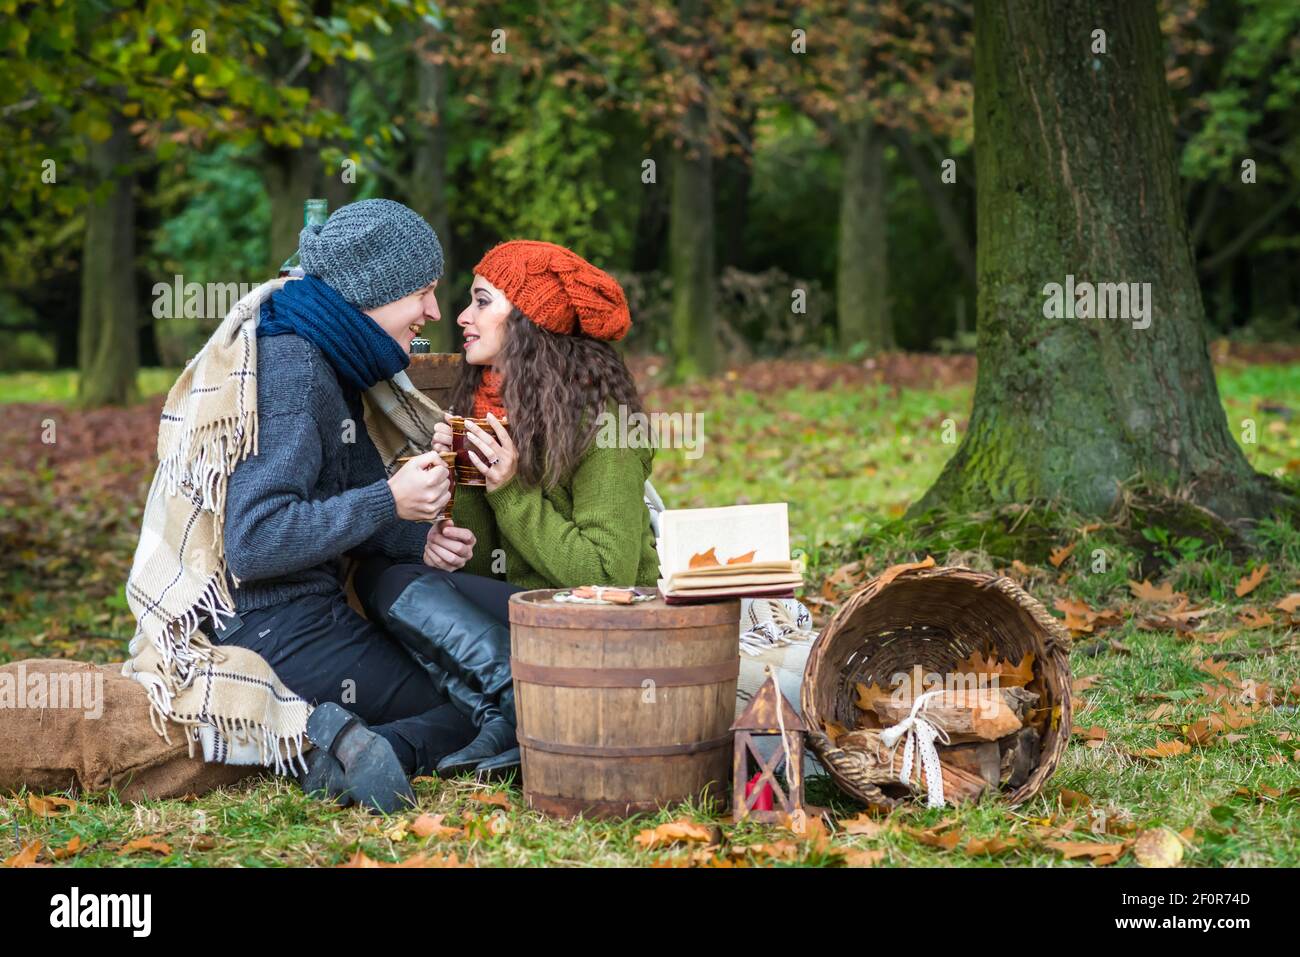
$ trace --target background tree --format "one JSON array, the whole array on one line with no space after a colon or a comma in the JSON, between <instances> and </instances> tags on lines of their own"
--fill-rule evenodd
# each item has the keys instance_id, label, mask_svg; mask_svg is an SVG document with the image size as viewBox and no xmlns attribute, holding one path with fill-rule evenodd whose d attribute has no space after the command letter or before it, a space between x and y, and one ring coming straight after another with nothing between
<instances>
[{"instance_id":1,"label":"background tree","mask_svg":"<svg viewBox=\"0 0 1300 957\"><path fill-rule=\"evenodd\" d=\"M1209 358L1204 317L1183 209L1155 3L1099 0L1064 7L1041 0L1006 0L976 5L975 88L978 215L978 379L970 430L920 506L970 507L1047 499L1097 515L1114 506L1122 483L1135 477L1182 494L1230 519L1259 515L1279 501L1273 483L1252 471L1228 429ZM1045 318L1045 287L1071 276L1082 282L1151 283L1150 325L1124 319Z\"/></svg>"}]
</instances>

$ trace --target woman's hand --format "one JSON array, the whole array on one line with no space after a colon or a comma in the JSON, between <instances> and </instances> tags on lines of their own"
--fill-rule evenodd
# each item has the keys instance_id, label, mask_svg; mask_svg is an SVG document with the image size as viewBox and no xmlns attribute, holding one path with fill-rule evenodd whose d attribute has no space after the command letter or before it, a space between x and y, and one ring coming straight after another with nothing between
<instances>
[{"instance_id":1,"label":"woman's hand","mask_svg":"<svg viewBox=\"0 0 1300 957\"><path fill-rule=\"evenodd\" d=\"M451 497L450 473L436 450L412 458L387 480L396 504L398 517L408 520L430 522L437 518Z\"/></svg>"},{"instance_id":2,"label":"woman's hand","mask_svg":"<svg viewBox=\"0 0 1300 957\"><path fill-rule=\"evenodd\" d=\"M476 538L471 530L453 525L449 520L434 526L427 535L423 558L424 563L432 567L447 571L454 571L464 566L472 556Z\"/></svg>"},{"instance_id":3,"label":"woman's hand","mask_svg":"<svg viewBox=\"0 0 1300 957\"><path fill-rule=\"evenodd\" d=\"M433 434L432 447L434 451L451 452L453 440L451 425L446 421L435 423ZM444 413L444 420L448 417L450 413Z\"/></svg>"},{"instance_id":4,"label":"woman's hand","mask_svg":"<svg viewBox=\"0 0 1300 957\"><path fill-rule=\"evenodd\" d=\"M517 451L511 438L494 414L488 413L487 418L495 434L495 438L480 428L469 419L465 420L468 455L475 466L485 476L487 492L493 491L509 482L515 476L517 465ZM468 446L472 444L482 453L482 459Z\"/></svg>"}]
</instances>

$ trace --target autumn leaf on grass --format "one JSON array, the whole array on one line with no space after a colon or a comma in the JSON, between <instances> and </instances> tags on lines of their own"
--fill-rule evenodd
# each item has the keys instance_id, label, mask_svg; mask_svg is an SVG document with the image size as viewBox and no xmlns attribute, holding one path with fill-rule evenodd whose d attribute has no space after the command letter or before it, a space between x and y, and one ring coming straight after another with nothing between
<instances>
[{"instance_id":1,"label":"autumn leaf on grass","mask_svg":"<svg viewBox=\"0 0 1300 957\"><path fill-rule=\"evenodd\" d=\"M1185 754L1191 750L1189 745L1184 742L1175 740L1158 741L1154 747L1144 749L1139 752L1129 752L1134 756L1155 759L1160 759Z\"/></svg>"},{"instance_id":2,"label":"autumn leaf on grass","mask_svg":"<svg viewBox=\"0 0 1300 957\"><path fill-rule=\"evenodd\" d=\"M39 841L34 841L23 846L19 852L4 860L1 866L9 868L34 867L49 866L36 861L43 844Z\"/></svg>"},{"instance_id":3,"label":"autumn leaf on grass","mask_svg":"<svg viewBox=\"0 0 1300 957\"><path fill-rule=\"evenodd\" d=\"M863 562L857 561L840 566L828 576L823 584L823 593L829 600L835 600L839 593L839 589L861 583L865 569Z\"/></svg>"},{"instance_id":4,"label":"autumn leaf on grass","mask_svg":"<svg viewBox=\"0 0 1300 957\"><path fill-rule=\"evenodd\" d=\"M47 817L74 812L77 807L77 803L67 798L56 796L40 796L28 794L28 806L31 811L41 817Z\"/></svg>"},{"instance_id":5,"label":"autumn leaf on grass","mask_svg":"<svg viewBox=\"0 0 1300 957\"><path fill-rule=\"evenodd\" d=\"M73 856L86 849L87 845L82 842L80 836L75 836L61 847L51 849L50 853L53 858L57 860L62 860Z\"/></svg>"},{"instance_id":6,"label":"autumn leaf on grass","mask_svg":"<svg viewBox=\"0 0 1300 957\"><path fill-rule=\"evenodd\" d=\"M1073 680L1071 690L1073 694L1078 694L1090 690L1104 680L1102 675L1098 674L1091 674L1093 675L1082 676Z\"/></svg>"},{"instance_id":7,"label":"autumn leaf on grass","mask_svg":"<svg viewBox=\"0 0 1300 957\"><path fill-rule=\"evenodd\" d=\"M1238 620L1242 622L1246 630L1255 630L1272 626L1276 623L1272 616L1266 612L1261 612L1254 608L1245 608L1238 616Z\"/></svg>"},{"instance_id":8,"label":"autumn leaf on grass","mask_svg":"<svg viewBox=\"0 0 1300 957\"><path fill-rule=\"evenodd\" d=\"M935 566L935 561L933 557L928 555L923 561L911 563L902 563L887 568L877 579L877 588L883 588L902 574L911 571L930 568Z\"/></svg>"},{"instance_id":9,"label":"autumn leaf on grass","mask_svg":"<svg viewBox=\"0 0 1300 957\"><path fill-rule=\"evenodd\" d=\"M463 829L446 826L442 823L446 816L445 814L430 815L426 813L419 815L411 825L411 832L422 838L447 838L463 835Z\"/></svg>"},{"instance_id":10,"label":"autumn leaf on grass","mask_svg":"<svg viewBox=\"0 0 1300 957\"><path fill-rule=\"evenodd\" d=\"M713 843L718 834L717 829L708 825L699 824L686 819L680 819L638 832L633 841L641 848L648 849L684 842Z\"/></svg>"},{"instance_id":11,"label":"autumn leaf on grass","mask_svg":"<svg viewBox=\"0 0 1300 957\"><path fill-rule=\"evenodd\" d=\"M911 836L921 844L938 848L947 851L953 850L962 842L963 832L958 828L949 829L954 822L923 830L904 827L903 832Z\"/></svg>"},{"instance_id":12,"label":"autumn leaf on grass","mask_svg":"<svg viewBox=\"0 0 1300 957\"><path fill-rule=\"evenodd\" d=\"M751 551L735 557L728 559L726 563L728 565L746 563L751 562L757 550L751 550Z\"/></svg>"},{"instance_id":13,"label":"autumn leaf on grass","mask_svg":"<svg viewBox=\"0 0 1300 957\"><path fill-rule=\"evenodd\" d=\"M1044 845L1059 852L1068 860L1084 857L1091 859L1094 865L1105 866L1116 862L1129 845L1128 841L1108 844L1088 842L1048 841Z\"/></svg>"},{"instance_id":14,"label":"autumn leaf on grass","mask_svg":"<svg viewBox=\"0 0 1300 957\"><path fill-rule=\"evenodd\" d=\"M1287 595L1273 606L1282 611L1289 616L1295 616L1300 610L1300 592L1296 592Z\"/></svg>"},{"instance_id":15,"label":"autumn leaf on grass","mask_svg":"<svg viewBox=\"0 0 1300 957\"><path fill-rule=\"evenodd\" d=\"M1185 596L1181 596L1178 605L1168 611L1145 615L1139 622L1139 627L1145 630L1168 630L1178 632L1191 632L1200 626L1200 619L1210 614L1211 608L1190 607Z\"/></svg>"},{"instance_id":16,"label":"autumn leaf on grass","mask_svg":"<svg viewBox=\"0 0 1300 957\"><path fill-rule=\"evenodd\" d=\"M971 839L962 850L969 856L987 855L997 856L1022 847L1021 843L1017 840L994 836L989 838L977 839Z\"/></svg>"},{"instance_id":17,"label":"autumn leaf on grass","mask_svg":"<svg viewBox=\"0 0 1300 957\"><path fill-rule=\"evenodd\" d=\"M1090 748L1100 748L1107 738L1107 730L1099 726L1093 726L1089 728L1075 727L1072 729L1073 736L1082 738L1086 746Z\"/></svg>"},{"instance_id":18,"label":"autumn leaf on grass","mask_svg":"<svg viewBox=\"0 0 1300 957\"><path fill-rule=\"evenodd\" d=\"M1217 661L1212 658L1208 658L1196 663L1197 668L1222 680L1237 686L1241 686L1241 678L1236 672L1231 670L1228 664L1222 661Z\"/></svg>"},{"instance_id":19,"label":"autumn leaf on grass","mask_svg":"<svg viewBox=\"0 0 1300 957\"><path fill-rule=\"evenodd\" d=\"M347 862L337 865L338 868L414 868L437 867L465 867L454 853L448 856L431 855L424 852L417 853L402 861L396 862L383 862L372 859L358 848Z\"/></svg>"},{"instance_id":20,"label":"autumn leaf on grass","mask_svg":"<svg viewBox=\"0 0 1300 957\"><path fill-rule=\"evenodd\" d=\"M1064 546L1053 549L1049 557L1049 560L1053 567L1058 568L1071 556L1077 546L1077 541L1068 546Z\"/></svg>"},{"instance_id":21,"label":"autumn leaf on grass","mask_svg":"<svg viewBox=\"0 0 1300 957\"><path fill-rule=\"evenodd\" d=\"M491 793L474 793L470 795L471 799L481 803L497 806L509 809L511 805L508 796L503 792L495 792Z\"/></svg>"},{"instance_id":22,"label":"autumn leaf on grass","mask_svg":"<svg viewBox=\"0 0 1300 957\"><path fill-rule=\"evenodd\" d=\"M1235 588L1236 597L1243 597L1256 589L1266 576L1270 567L1267 562L1258 567L1250 574L1241 578Z\"/></svg>"},{"instance_id":23,"label":"autumn leaf on grass","mask_svg":"<svg viewBox=\"0 0 1300 957\"><path fill-rule=\"evenodd\" d=\"M1166 702L1161 704L1146 716L1146 720L1151 721L1158 721L1173 714L1176 710L1173 705Z\"/></svg>"},{"instance_id":24,"label":"autumn leaf on grass","mask_svg":"<svg viewBox=\"0 0 1300 957\"><path fill-rule=\"evenodd\" d=\"M1141 583L1131 580L1127 581L1134 597L1142 601L1154 602L1171 601L1178 597L1187 597L1181 593L1174 593L1172 585L1167 582L1159 586L1154 586L1145 578Z\"/></svg>"},{"instance_id":25,"label":"autumn leaf on grass","mask_svg":"<svg viewBox=\"0 0 1300 957\"><path fill-rule=\"evenodd\" d=\"M852 818L838 822L841 829L847 834L860 835L870 838L878 837L889 829L887 825L883 824L864 812Z\"/></svg>"},{"instance_id":26,"label":"autumn leaf on grass","mask_svg":"<svg viewBox=\"0 0 1300 957\"><path fill-rule=\"evenodd\" d=\"M166 856L172 854L172 849L170 845L157 839L155 834L130 841L121 847L118 853L120 857L138 851L147 851Z\"/></svg>"},{"instance_id":27,"label":"autumn leaf on grass","mask_svg":"<svg viewBox=\"0 0 1300 957\"><path fill-rule=\"evenodd\" d=\"M866 849L864 850L850 850L845 852L842 857L844 866L854 868L877 867L884 858L885 851L881 849Z\"/></svg>"},{"instance_id":28,"label":"autumn leaf on grass","mask_svg":"<svg viewBox=\"0 0 1300 957\"><path fill-rule=\"evenodd\" d=\"M720 564L715 553L715 547L711 547L705 552L692 555L688 563L688 569L693 569L705 567L716 566Z\"/></svg>"},{"instance_id":29,"label":"autumn leaf on grass","mask_svg":"<svg viewBox=\"0 0 1300 957\"><path fill-rule=\"evenodd\" d=\"M1092 802L1091 797L1084 793L1064 788L1060 790L1060 796L1063 807L1069 808L1090 806Z\"/></svg>"}]
</instances>

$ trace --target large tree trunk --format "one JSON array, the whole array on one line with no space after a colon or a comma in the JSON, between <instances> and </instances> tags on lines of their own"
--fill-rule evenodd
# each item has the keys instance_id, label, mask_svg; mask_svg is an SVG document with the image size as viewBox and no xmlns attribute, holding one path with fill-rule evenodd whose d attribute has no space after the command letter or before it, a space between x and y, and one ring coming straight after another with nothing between
<instances>
[{"instance_id":1,"label":"large tree trunk","mask_svg":"<svg viewBox=\"0 0 1300 957\"><path fill-rule=\"evenodd\" d=\"M437 290L437 297L442 318L441 322L425 324L424 334L430 341L433 352L458 351L459 337L455 323L457 294L468 287L468 282L457 283L451 260L452 240L446 196L447 180L447 134L446 130L447 74L445 65L425 58L417 51L414 55L417 122L410 133L414 153L410 191L411 207L428 221L438 236L444 255L444 271Z\"/></svg>"},{"instance_id":2,"label":"large tree trunk","mask_svg":"<svg viewBox=\"0 0 1300 957\"><path fill-rule=\"evenodd\" d=\"M96 184L112 180L113 190L103 202L92 201L87 208L83 250L79 347L79 399L86 405L126 404L137 398L136 381L139 364L139 339L141 320L138 304L135 271L135 241L134 174L121 172L134 158L135 145L124 117L117 115L113 117L111 137L102 143L89 142L87 159Z\"/></svg>"},{"instance_id":3,"label":"large tree trunk","mask_svg":"<svg viewBox=\"0 0 1300 957\"><path fill-rule=\"evenodd\" d=\"M1260 514L1277 501L1274 485L1252 471L1229 431L1208 354L1204 315L1180 196L1162 47L1154 0L1102 0L1064 5L1045 0L992 0L976 4L975 104L977 160L978 378L971 422L963 442L917 510L940 504L960 507L1045 499L1098 515L1115 505L1120 483L1135 477L1153 486L1185 492L1195 501L1229 518ZM1070 274L1080 283L1150 283L1149 327L1138 318L1045 318L1046 283L1065 284ZM1107 53L1089 52L1096 29L1105 30Z\"/></svg>"},{"instance_id":4,"label":"large tree trunk","mask_svg":"<svg viewBox=\"0 0 1300 957\"><path fill-rule=\"evenodd\" d=\"M870 119L861 119L844 130L844 157L841 195L837 277L837 311L840 345L845 351L856 346L868 352L887 350L895 344L889 312L883 131L877 130Z\"/></svg>"},{"instance_id":5,"label":"large tree trunk","mask_svg":"<svg viewBox=\"0 0 1300 957\"><path fill-rule=\"evenodd\" d=\"M711 157L706 128L707 121L703 105L696 102L688 109L685 142L672 153L669 250L672 284L672 347L675 377L679 380L712 373L717 365L714 301L714 220Z\"/></svg>"},{"instance_id":6,"label":"large tree trunk","mask_svg":"<svg viewBox=\"0 0 1300 957\"><path fill-rule=\"evenodd\" d=\"M315 83L323 106L346 119L348 110L348 87L344 61L338 60L333 64L322 68ZM360 186L359 177L352 182L346 182L343 177L344 169L340 167L318 171L320 176L320 190L316 195L327 200L330 213L355 200ZM342 146L346 154L348 144L342 142Z\"/></svg>"},{"instance_id":7,"label":"large tree trunk","mask_svg":"<svg viewBox=\"0 0 1300 957\"><path fill-rule=\"evenodd\" d=\"M319 196L319 158L315 150L275 148L267 147L264 177L271 209L269 278L276 275L281 265L298 247L300 233L303 227L304 205L307 199Z\"/></svg>"}]
</instances>

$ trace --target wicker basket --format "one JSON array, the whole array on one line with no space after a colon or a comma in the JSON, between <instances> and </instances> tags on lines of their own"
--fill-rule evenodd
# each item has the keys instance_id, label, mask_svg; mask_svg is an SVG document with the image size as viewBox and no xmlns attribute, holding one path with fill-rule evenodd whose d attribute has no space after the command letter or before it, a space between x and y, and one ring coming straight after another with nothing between
<instances>
[{"instance_id":1,"label":"wicker basket","mask_svg":"<svg viewBox=\"0 0 1300 957\"><path fill-rule=\"evenodd\" d=\"M891 676L919 665L927 672L947 673L972 653L993 651L1001 660L1019 662L1026 652L1034 652L1034 678L1026 688L1039 694L1036 708L1047 708L1039 761L1024 783L1006 796L1013 807L1035 795L1054 770L1069 738L1071 722L1070 636L1064 627L1038 602L1008 578L959 567L930 567L905 569L893 578L887 573L868 582L840 608L812 646L801 688L802 712L809 731L807 740L836 783L847 792L865 803L893 807L912 792L884 769L865 769L825 734L825 720L853 729L861 713L854 704L856 682L888 688Z\"/></svg>"}]
</instances>

